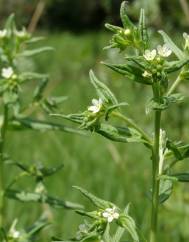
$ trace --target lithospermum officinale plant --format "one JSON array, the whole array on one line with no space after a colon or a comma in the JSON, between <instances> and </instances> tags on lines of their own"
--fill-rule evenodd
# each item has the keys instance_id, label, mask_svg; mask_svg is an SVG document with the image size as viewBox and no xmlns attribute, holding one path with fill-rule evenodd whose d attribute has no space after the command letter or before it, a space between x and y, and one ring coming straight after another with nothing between
<instances>
[{"instance_id":1,"label":"lithospermum officinale plant","mask_svg":"<svg viewBox=\"0 0 189 242\"><path fill-rule=\"evenodd\" d=\"M149 225L149 235L145 241L154 242L158 242L157 234L158 228L158 219L159 207L170 197L173 188L174 182L189 182L189 173L181 173L175 172L175 165L189 156L189 145L179 141L173 141L169 139L165 131L161 127L161 119L163 114L171 105L183 101L183 95L175 91L180 82L189 78L189 35L184 32L183 48L179 48L164 31L159 31L164 43L162 43L156 47L152 46L149 38L147 29L145 25L145 17L143 8L141 11L138 26L134 25L128 17L126 11L126 2L122 2L120 13L123 27L106 24L106 28L114 33L109 45L105 48L118 48L124 55L126 61L122 64L102 63L106 66L124 76L126 80L130 80L141 85L147 85L152 91L152 96L146 107L146 111L148 115L153 115L154 129L151 136L142 128L131 119L120 111L120 107L128 104L118 102L115 96L105 84L99 81L92 71L90 71L90 80L97 93L97 99L92 99L92 105L87 108L83 113L66 115L54 114L79 124L82 129L97 133L113 141L126 143L133 142L141 143L151 151L152 173L152 187L150 191L151 205L151 221ZM120 241L124 231L128 231L134 242L143 241L143 238L139 238L135 223L128 213L129 207L122 211L115 205L97 198L82 188L75 187L84 195L98 208L92 212L77 211L78 213L92 219L92 223L87 221L80 225L75 237L68 241L93 241L116 242ZM118 227L114 235L110 234L110 222L115 221ZM111 123L112 117L125 122L125 126L116 125ZM171 81L171 75L174 71L178 73L176 80Z\"/></svg>"},{"instance_id":2,"label":"lithospermum officinale plant","mask_svg":"<svg viewBox=\"0 0 189 242\"><path fill-rule=\"evenodd\" d=\"M1 108L0 139L0 241L7 242L24 242L33 241L37 233L44 227L49 224L46 218L42 217L31 226L25 229L17 230L16 228L18 220L13 218L13 222L9 230L6 218L8 210L6 199L14 199L24 203L29 202L45 203L52 207L67 208L82 208L79 205L50 196L45 186L44 180L58 171L63 167L62 163L53 168L48 168L39 163L33 163L30 165L16 161L10 154L5 151L7 140L7 133L13 130L17 132L28 129L38 131L58 130L68 132L81 133L80 131L65 126L61 124L51 122L44 119L37 119L39 112L41 117L44 116L41 111L45 111L44 114L55 111L61 103L65 100L65 97L46 97L44 92L48 82L48 76L43 74L29 72L22 68L23 64L28 57L38 54L42 52L51 50L51 47L34 48L29 47L34 43L41 40L41 37L33 37L24 29L18 31L15 25L14 15L11 15L8 19L3 30L0 30L0 86ZM23 177L29 177L35 180L35 186L32 191L28 191L27 187L25 191L14 187ZM6 166L14 166L18 168L18 173L10 180L11 173L7 177ZM30 86L29 81L38 82L32 93L31 88L34 83ZM30 90L27 95L27 88Z\"/></svg>"}]
</instances>

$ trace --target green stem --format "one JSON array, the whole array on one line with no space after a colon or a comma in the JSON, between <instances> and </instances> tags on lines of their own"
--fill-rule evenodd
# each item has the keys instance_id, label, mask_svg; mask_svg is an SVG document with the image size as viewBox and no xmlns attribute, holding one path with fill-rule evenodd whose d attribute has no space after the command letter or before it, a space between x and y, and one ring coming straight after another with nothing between
<instances>
[{"instance_id":1,"label":"green stem","mask_svg":"<svg viewBox=\"0 0 189 242\"><path fill-rule=\"evenodd\" d=\"M152 152L152 202L151 206L152 208L151 215L151 219L150 238L150 242L157 242L157 238L158 220L159 200L159 190L160 182L158 178L159 172L159 158L160 138L161 118L161 111L159 110L155 110L154 127L154 142ZM160 102L161 95L161 89L160 84L161 83L157 82L153 84L153 89L154 99L158 102Z\"/></svg>"},{"instance_id":2,"label":"green stem","mask_svg":"<svg viewBox=\"0 0 189 242\"><path fill-rule=\"evenodd\" d=\"M115 117L122 119L127 124L131 127L132 127L138 131L146 141L150 144L152 144L152 142L150 138L146 133L144 130L143 130L135 123L134 122L132 119L128 118L122 114L118 112L112 112L112 115Z\"/></svg>"},{"instance_id":3,"label":"green stem","mask_svg":"<svg viewBox=\"0 0 189 242\"><path fill-rule=\"evenodd\" d=\"M6 132L7 128L8 114L8 107L6 106L4 106L3 120L0 129L0 227L2 227L4 223L4 215L5 211L4 206L4 148Z\"/></svg>"},{"instance_id":4,"label":"green stem","mask_svg":"<svg viewBox=\"0 0 189 242\"><path fill-rule=\"evenodd\" d=\"M155 134L153 150L152 158L153 160L153 173L152 180L153 178L152 184L153 182L152 195L152 206L151 223L150 238L150 242L157 242L157 237L156 239L157 234L158 218L159 199L159 185L160 185L158 177L159 167L159 143L160 131L161 115L161 111L155 111Z\"/></svg>"},{"instance_id":5,"label":"green stem","mask_svg":"<svg viewBox=\"0 0 189 242\"><path fill-rule=\"evenodd\" d=\"M175 90L182 80L183 80L182 76L186 69L184 67L183 69L180 73L175 81L170 88L167 93L167 95L171 95Z\"/></svg>"}]
</instances>

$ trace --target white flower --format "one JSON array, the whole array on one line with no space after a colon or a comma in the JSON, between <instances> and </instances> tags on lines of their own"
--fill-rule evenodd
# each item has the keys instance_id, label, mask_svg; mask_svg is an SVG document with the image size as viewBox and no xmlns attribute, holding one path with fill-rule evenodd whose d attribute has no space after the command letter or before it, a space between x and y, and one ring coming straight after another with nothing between
<instances>
[{"instance_id":1,"label":"white flower","mask_svg":"<svg viewBox=\"0 0 189 242\"><path fill-rule=\"evenodd\" d=\"M144 77L148 78L152 76L153 75L149 72L145 70L142 75Z\"/></svg>"},{"instance_id":2,"label":"white flower","mask_svg":"<svg viewBox=\"0 0 189 242\"><path fill-rule=\"evenodd\" d=\"M163 57L167 57L171 55L172 54L172 50L165 44L162 46L158 45L157 48L158 54Z\"/></svg>"},{"instance_id":3,"label":"white flower","mask_svg":"<svg viewBox=\"0 0 189 242\"><path fill-rule=\"evenodd\" d=\"M4 30L0 30L0 38L4 38L7 34L7 30L5 28Z\"/></svg>"},{"instance_id":4,"label":"white flower","mask_svg":"<svg viewBox=\"0 0 189 242\"><path fill-rule=\"evenodd\" d=\"M3 68L1 73L2 77L7 78L5 79L9 79L13 74L14 73L12 67L7 67L9 68Z\"/></svg>"},{"instance_id":5,"label":"white flower","mask_svg":"<svg viewBox=\"0 0 189 242\"><path fill-rule=\"evenodd\" d=\"M21 233L17 230L15 228L17 223L17 219L16 218L13 222L13 224L12 224L10 229L9 232L10 237L14 239L18 239L20 237Z\"/></svg>"},{"instance_id":6,"label":"white flower","mask_svg":"<svg viewBox=\"0 0 189 242\"><path fill-rule=\"evenodd\" d=\"M120 213L116 212L116 207L112 207L114 208L109 208L105 209L105 210L102 214L103 217L106 218L109 223L113 221L114 219L118 219L119 218L119 214Z\"/></svg>"},{"instance_id":7,"label":"white flower","mask_svg":"<svg viewBox=\"0 0 189 242\"><path fill-rule=\"evenodd\" d=\"M157 53L156 49L151 50L153 51L147 50L146 49L144 54L145 55L143 55L146 60L151 61L155 59L153 58L155 58Z\"/></svg>"},{"instance_id":8,"label":"white flower","mask_svg":"<svg viewBox=\"0 0 189 242\"><path fill-rule=\"evenodd\" d=\"M20 31L16 30L15 33L17 37L23 38L28 36L28 34L25 28L24 28Z\"/></svg>"},{"instance_id":9,"label":"white flower","mask_svg":"<svg viewBox=\"0 0 189 242\"><path fill-rule=\"evenodd\" d=\"M20 237L20 232L16 230L14 230L13 232L12 230L11 237L14 238L15 238L15 239Z\"/></svg>"},{"instance_id":10,"label":"white flower","mask_svg":"<svg viewBox=\"0 0 189 242\"><path fill-rule=\"evenodd\" d=\"M94 113L97 113L101 110L102 106L103 103L101 97L99 100L95 99L92 99L92 103L93 105L89 107L88 106L88 111L90 111Z\"/></svg>"},{"instance_id":11,"label":"white flower","mask_svg":"<svg viewBox=\"0 0 189 242\"><path fill-rule=\"evenodd\" d=\"M189 48L189 34L185 33L183 33L183 36L185 40L185 48L184 46L185 50L187 48Z\"/></svg>"}]
</instances>

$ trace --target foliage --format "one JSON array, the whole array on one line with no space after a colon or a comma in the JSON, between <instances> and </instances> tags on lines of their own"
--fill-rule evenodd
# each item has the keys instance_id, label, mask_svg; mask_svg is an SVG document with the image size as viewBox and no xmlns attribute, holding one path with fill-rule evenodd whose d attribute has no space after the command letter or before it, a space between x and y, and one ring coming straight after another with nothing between
<instances>
[{"instance_id":1,"label":"foliage","mask_svg":"<svg viewBox=\"0 0 189 242\"><path fill-rule=\"evenodd\" d=\"M47 51L52 51L51 47L31 48L31 44L41 40L39 37L33 38L25 29L17 30L14 19L14 15L11 15L8 19L3 30L0 30L0 50L1 54L0 59L1 74L0 83L0 92L2 109L0 135L0 186L1 190L0 199L0 215L1 241L5 242L22 241L31 241L40 230L49 224L46 218L40 219L34 223L32 227L19 232L16 228L17 220L14 221L9 230L7 230L6 217L5 218L6 210L5 206L7 198L17 200L24 203L35 202L49 205L55 207L71 209L81 208L80 204L75 204L49 195L44 182L45 178L53 175L63 168L62 163L56 167L49 168L39 163L35 163L28 165L15 161L14 157L9 153L5 153L5 143L7 140L7 131L11 130L15 130L19 131L27 129L42 131L51 130L57 130L69 132L80 133L76 130L56 123L39 119L36 114L43 112L48 113L56 110L61 103L65 100L65 97L45 97L44 91L49 79L47 75L39 73L30 72L26 70L21 69L21 64L25 58ZM24 177L31 177L34 181L34 186L31 191L12 188ZM14 166L18 167L18 172L11 180L8 184L6 182L5 166L13 167ZM30 81L36 81L38 82L32 93L30 88L29 100L23 100L23 94L26 90L26 83L28 86Z\"/></svg>"},{"instance_id":2,"label":"foliage","mask_svg":"<svg viewBox=\"0 0 189 242\"><path fill-rule=\"evenodd\" d=\"M118 48L121 52L126 51L125 60L123 64L104 63L108 67L134 82L150 86L152 90L153 96L147 106L147 110L154 113L154 131L153 136L149 136L142 128L127 116L123 115L119 108L127 103L119 103L117 99L110 89L103 83L98 80L92 71L90 73L91 82L97 93L98 99L92 99L92 105L87 108L83 113L79 113L66 115L58 114L53 115L62 117L78 124L80 128L100 134L113 141L126 143L133 142L142 143L151 150L152 172L152 189L149 193L152 208L150 229L149 230L149 242L158 242L157 231L159 207L171 196L175 181L188 182L188 173L174 173L173 168L177 162L186 158L188 153L188 145L170 141L165 132L161 127L161 119L164 110L168 109L171 104L183 101L183 96L179 93L174 93L177 86L186 78L187 74L189 60L188 55L188 43L189 39L188 34L184 33L184 48L179 48L165 32L159 31L163 38L164 43L151 50L151 44L146 26L144 10L142 9L140 13L139 24L135 26L126 14L127 5L124 1L121 6L120 14L123 27L106 24L106 27L114 33L109 46L105 49L114 48ZM84 235L86 236L79 238L75 237L72 241L98 241L103 240L112 241L109 232L109 225L107 231L101 227L93 230L89 226ZM100 218L96 212L92 213L80 212L79 213L96 219L98 224L98 220L102 217L104 212L111 210L112 214L116 213L116 221L119 217L119 213L115 212L116 206L111 206L106 202L100 200L81 188L77 188L96 205L99 206L99 202L106 209L99 214ZM123 120L127 126L121 127L110 122L115 118ZM170 87L170 80L172 72L178 72L178 77ZM136 231L132 228L130 232L133 241L139 241ZM171 54L174 54L176 58L170 59ZM182 148L185 155L181 154ZM95 233L90 234L91 231Z\"/></svg>"}]
</instances>

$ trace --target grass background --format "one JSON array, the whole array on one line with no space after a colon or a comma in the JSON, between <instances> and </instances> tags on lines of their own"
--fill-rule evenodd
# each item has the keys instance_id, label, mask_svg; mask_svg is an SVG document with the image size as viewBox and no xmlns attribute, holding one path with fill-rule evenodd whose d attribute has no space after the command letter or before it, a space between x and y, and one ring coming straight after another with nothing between
<instances>
[{"instance_id":1,"label":"grass background","mask_svg":"<svg viewBox=\"0 0 189 242\"><path fill-rule=\"evenodd\" d=\"M127 203L131 202L131 213L136 220L139 230L143 230L145 236L149 225L150 203L147 197L151 182L151 171L150 152L140 144L121 144L111 142L95 134L84 137L78 135L56 132L41 133L28 131L24 131L19 134L15 132L9 133L6 148L14 159L24 163L41 162L49 166L53 166L61 162L65 165L63 170L53 177L45 181L50 194L58 196L71 201L82 203L91 210L89 203L76 191L72 189L72 185L78 185L90 191L100 197L111 201L124 208ZM150 89L131 82L125 78L112 72L100 63L101 59L118 62L123 58L116 50L106 51L101 50L106 46L110 36L101 32L77 35L66 32L50 34L43 33L47 37L42 43L54 47L56 51L38 56L29 62L23 63L36 71L49 73L51 78L47 92L55 94L68 96L68 100L62 105L62 113L76 113L84 110L91 103L91 99L96 97L95 91L90 83L88 75L89 69L93 69L98 77L108 85L114 92L120 101L127 101L130 105L121 111L136 120L147 132L151 133L153 129L152 122L153 118L152 114L145 115L145 105L151 96ZM7 201L8 210L7 219L11 224L13 214L19 218L18 228L23 224L27 226L33 223L39 216L39 212L45 212L54 219L52 226L41 233L40 242L46 242L51 235L55 235L66 238L72 235L81 221L80 217L73 212L60 209L51 209L44 205L15 203L14 201ZM159 239L165 242L185 242L189 240L188 226L189 222L189 190L188 185L175 185L176 192L172 199L161 208L160 228ZM168 137L180 139L180 135L186 142L188 138L188 105L183 104L178 106L171 107L167 114L163 116L163 128L168 130ZM29 190L33 187L33 182L25 178L18 186L25 187ZM180 88L187 94L187 83ZM15 173L16 169L8 173L8 180ZM72 124L63 120L58 121L71 126ZM178 168L183 170L182 163ZM184 167L188 166L187 160Z\"/></svg>"}]
</instances>

